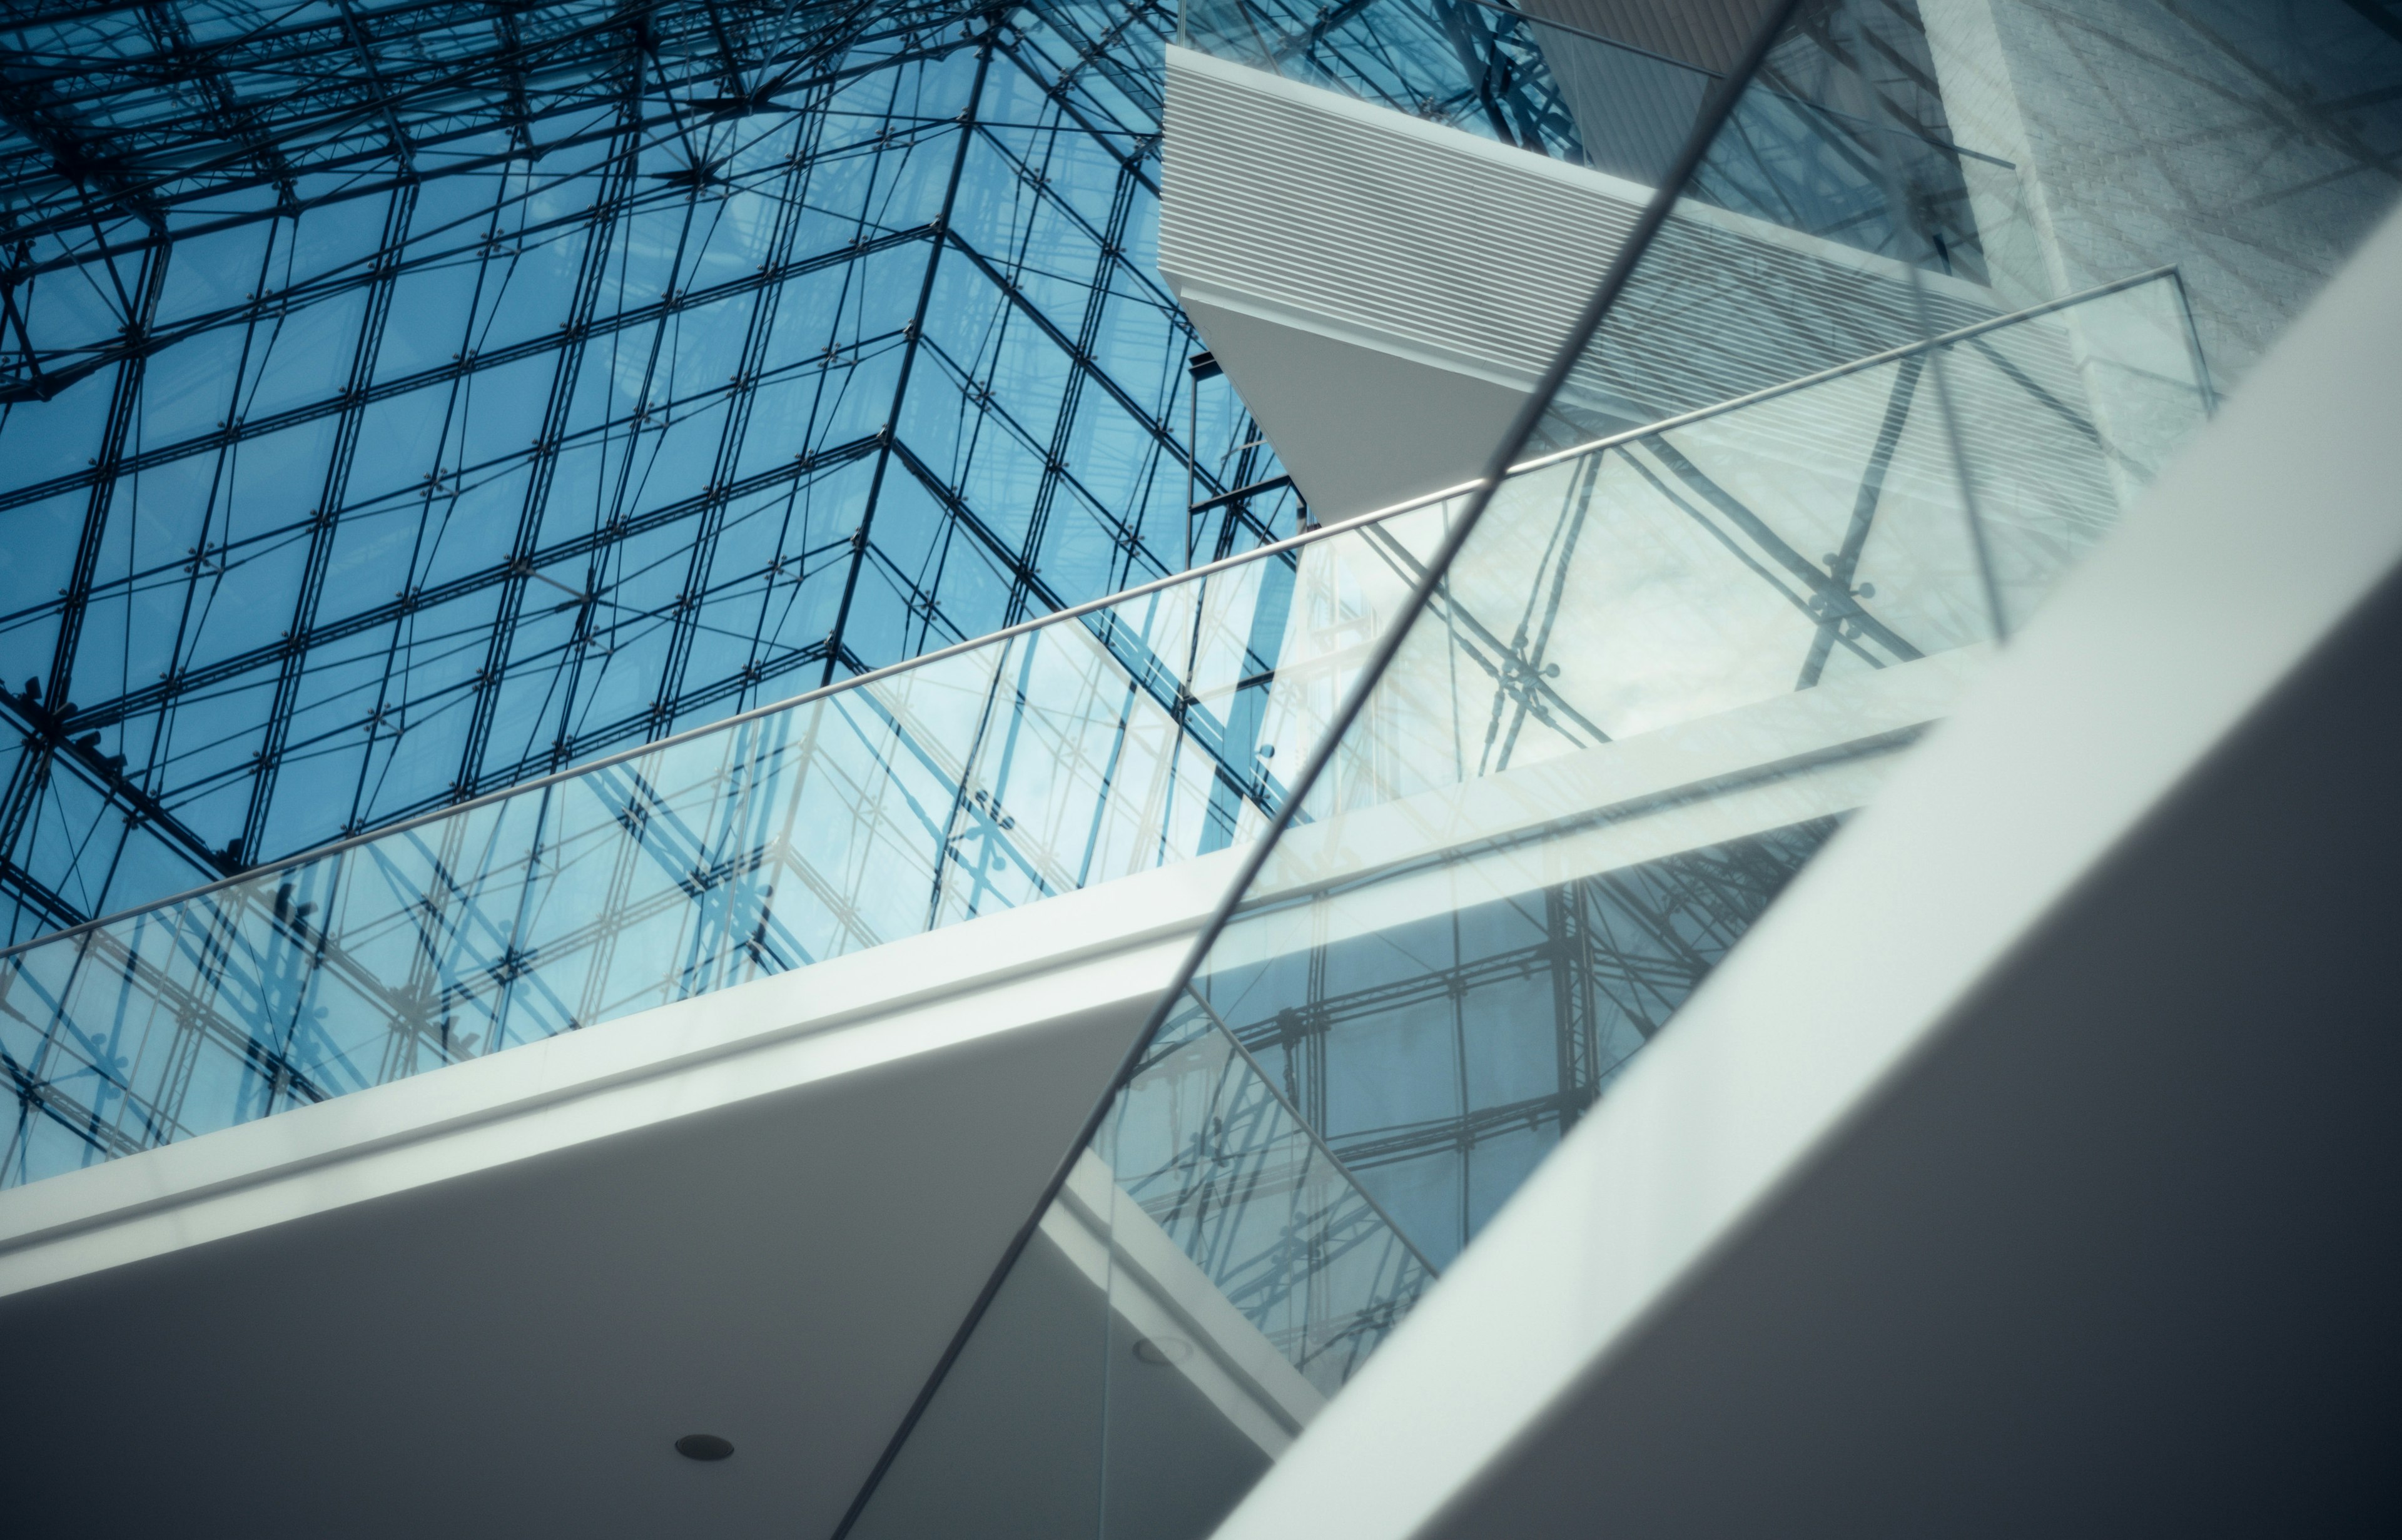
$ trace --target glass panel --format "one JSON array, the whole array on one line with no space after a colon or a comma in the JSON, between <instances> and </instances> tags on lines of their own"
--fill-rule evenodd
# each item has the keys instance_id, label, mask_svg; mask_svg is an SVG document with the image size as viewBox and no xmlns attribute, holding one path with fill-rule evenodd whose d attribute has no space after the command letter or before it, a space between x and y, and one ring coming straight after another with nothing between
<instances>
[{"instance_id":1,"label":"glass panel","mask_svg":"<svg viewBox=\"0 0 2402 1540\"><path fill-rule=\"evenodd\" d=\"M0 955L0 1033L23 1109L0 1158L0 1179L17 1184L1254 839L1285 795L1287 766L1306 761L1331 708L1407 595L1407 569L1439 544L1449 510L1436 503L1352 521L1032 626Z\"/></svg>"},{"instance_id":2,"label":"glass panel","mask_svg":"<svg viewBox=\"0 0 2402 1540\"><path fill-rule=\"evenodd\" d=\"M1081 1175L1106 1210L1112 1257L1100 1533L1188 1533L1224 1512L1346 1381L1434 1279L1434 1268L1318 1135L1259 1060L1197 997L1189 997L1138 1066Z\"/></svg>"}]
</instances>

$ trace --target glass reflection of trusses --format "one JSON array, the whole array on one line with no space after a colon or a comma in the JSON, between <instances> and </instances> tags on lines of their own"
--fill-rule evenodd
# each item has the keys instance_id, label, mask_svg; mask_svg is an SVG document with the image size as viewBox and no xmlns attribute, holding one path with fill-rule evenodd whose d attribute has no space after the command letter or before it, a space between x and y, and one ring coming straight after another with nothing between
<instances>
[{"instance_id":1,"label":"glass reflection of trusses","mask_svg":"<svg viewBox=\"0 0 2402 1540\"><path fill-rule=\"evenodd\" d=\"M1361 0L1322 5L1306 0L1188 0L1188 38L1195 48L1654 188L1667 173L1688 130L1731 61L1723 49L1691 46L1712 31L1707 19L1663 26L1668 12L1621 11L1562 0ZM1981 281L1984 265L1960 159L2007 164L1953 143L1923 26L1911 7L1804 6L1688 190L1689 196L1811 233ZM1898 186L1922 229L1898 223L1888 193Z\"/></svg>"},{"instance_id":2,"label":"glass reflection of trusses","mask_svg":"<svg viewBox=\"0 0 2402 1540\"><path fill-rule=\"evenodd\" d=\"M1321 1133L1329 1154L1437 1266L1455 1257L1532 1166L1580 1119L1830 834L1835 821L1824 818L1463 909L1394 929L1296 946L1263 963L1222 968L1196 983L1302 1122ZM1272 922L1306 937L1317 921L1298 909Z\"/></svg>"}]
</instances>

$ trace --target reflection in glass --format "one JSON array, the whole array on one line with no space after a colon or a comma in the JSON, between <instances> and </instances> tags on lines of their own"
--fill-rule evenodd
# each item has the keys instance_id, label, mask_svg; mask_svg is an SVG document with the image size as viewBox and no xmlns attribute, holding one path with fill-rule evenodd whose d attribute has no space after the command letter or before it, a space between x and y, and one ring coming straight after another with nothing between
<instances>
[{"instance_id":1,"label":"reflection in glass","mask_svg":"<svg viewBox=\"0 0 2402 1540\"><path fill-rule=\"evenodd\" d=\"M1313 817L1377 804L1887 670L1995 639L1995 603L2014 623L2114 524L2125 504L2206 412L2174 275L2159 274L2064 304L1981 322L1525 462L1504 481L1304 804ZM1645 284L1623 301L1631 327L1662 297ZM1571 418L1586 376L1571 373L1553 420ZM1940 369L1953 410L1974 426L1954 435L1933 379ZM1974 520L1959 486L1964 462L1981 491Z\"/></svg>"},{"instance_id":2,"label":"reflection in glass","mask_svg":"<svg viewBox=\"0 0 2402 1540\"><path fill-rule=\"evenodd\" d=\"M1236 1033L1198 996L1146 1049L1106 1125L1097 1153L1115 1182L1111 1217L1125 1231L1153 1226L1320 1395L1331 1395L1350 1376L1433 1277L1430 1266L1344 1166Z\"/></svg>"},{"instance_id":3,"label":"reflection in glass","mask_svg":"<svg viewBox=\"0 0 2402 1540\"><path fill-rule=\"evenodd\" d=\"M945 1381L849 1533L860 1537L1175 1535L1206 1530L1282 1451L1430 1284L1435 1272L1291 1107L1236 1037L1196 998L1190 996L1135 1068L1095 1148L1079 1157Z\"/></svg>"},{"instance_id":4,"label":"reflection in glass","mask_svg":"<svg viewBox=\"0 0 2402 1540\"><path fill-rule=\"evenodd\" d=\"M1539 839L1512 852L1486 847L1470 859L1446 850L1411 864L1310 887L1250 906L1222 933L1194 990L1215 1005L1330 1149L1436 1263L1447 1262L1617 1077L1836 827L1829 816L1563 881Z\"/></svg>"}]
</instances>

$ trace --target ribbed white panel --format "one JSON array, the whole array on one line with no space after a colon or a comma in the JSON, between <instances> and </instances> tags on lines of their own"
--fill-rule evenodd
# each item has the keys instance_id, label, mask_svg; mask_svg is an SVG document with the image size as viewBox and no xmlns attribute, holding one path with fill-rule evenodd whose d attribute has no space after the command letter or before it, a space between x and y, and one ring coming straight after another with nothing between
<instances>
[{"instance_id":1,"label":"ribbed white panel","mask_svg":"<svg viewBox=\"0 0 2402 1540\"><path fill-rule=\"evenodd\" d=\"M1635 184L1182 48L1168 49L1161 270L1194 316L1313 505L1346 514L1479 474L1512 408L1551 362L1652 192ZM1997 313L1984 289L1688 199L1667 223L1554 406L1572 440L1709 406ZM2114 518L2118 506L2064 319L2012 326L1952 357L1943 370L1965 457L1988 512L2046 549L2079 545ZM1842 479L1857 474L1878 432L1882 395L1816 394L1742 420L1755 458ZM1939 415L1931 393L1915 416L1930 432ZM1948 486L1954 461L1936 463Z\"/></svg>"},{"instance_id":2,"label":"ribbed white panel","mask_svg":"<svg viewBox=\"0 0 2402 1540\"><path fill-rule=\"evenodd\" d=\"M1181 296L1190 285L1221 304L1235 296L1322 331L1523 387L1539 376L1638 214L1645 190L1202 54L1169 48L1160 268Z\"/></svg>"},{"instance_id":3,"label":"ribbed white panel","mask_svg":"<svg viewBox=\"0 0 2402 1540\"><path fill-rule=\"evenodd\" d=\"M1523 387L1540 376L1649 199L1650 188L1188 50L1168 49L1161 268L1180 295ZM1914 338L1993 314L1978 289L1852 249L1688 201L1663 232L1603 348L1578 375L1582 392L1639 419L1711 404Z\"/></svg>"}]
</instances>

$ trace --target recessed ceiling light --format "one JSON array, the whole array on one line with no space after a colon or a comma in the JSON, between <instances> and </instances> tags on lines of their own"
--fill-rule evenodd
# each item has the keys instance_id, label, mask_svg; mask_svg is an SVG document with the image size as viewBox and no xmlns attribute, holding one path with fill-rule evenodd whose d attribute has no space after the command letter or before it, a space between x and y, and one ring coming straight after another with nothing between
<instances>
[{"instance_id":1,"label":"recessed ceiling light","mask_svg":"<svg viewBox=\"0 0 2402 1540\"><path fill-rule=\"evenodd\" d=\"M685 1436L675 1441L674 1449L688 1459L711 1462L725 1460L734 1452L734 1446L725 1438L711 1434L697 1433Z\"/></svg>"}]
</instances>

